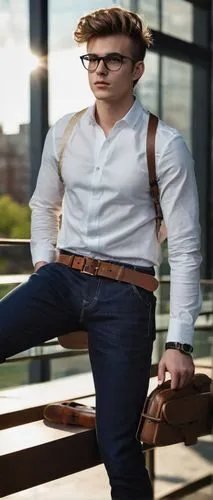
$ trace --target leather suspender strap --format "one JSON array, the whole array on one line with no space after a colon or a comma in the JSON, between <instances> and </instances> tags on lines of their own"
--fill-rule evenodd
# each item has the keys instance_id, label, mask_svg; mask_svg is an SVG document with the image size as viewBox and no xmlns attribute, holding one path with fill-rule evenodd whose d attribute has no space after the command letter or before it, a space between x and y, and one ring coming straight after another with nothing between
<instances>
[{"instance_id":1,"label":"leather suspender strap","mask_svg":"<svg viewBox=\"0 0 213 500\"><path fill-rule=\"evenodd\" d=\"M155 152L155 142L156 134L158 123L158 117L150 113L148 125L147 137L146 148L148 168L149 177L150 191L154 204L156 215L156 231L158 235L163 217L162 210L160 204L160 195L159 190L156 173Z\"/></svg>"},{"instance_id":2,"label":"leather suspender strap","mask_svg":"<svg viewBox=\"0 0 213 500\"><path fill-rule=\"evenodd\" d=\"M58 174L61 181L62 182L63 182L62 173L61 175L63 160L64 152L66 148L69 138L75 125L86 111L89 108L85 108L75 113L75 114L69 121L66 127L63 135L61 141L59 156L58 167Z\"/></svg>"}]
</instances>

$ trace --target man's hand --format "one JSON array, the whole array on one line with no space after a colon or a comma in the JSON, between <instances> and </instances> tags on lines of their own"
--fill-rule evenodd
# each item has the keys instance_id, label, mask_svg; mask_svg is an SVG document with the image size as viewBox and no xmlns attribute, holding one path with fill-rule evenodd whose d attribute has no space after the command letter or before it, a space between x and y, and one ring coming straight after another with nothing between
<instances>
[{"instance_id":1,"label":"man's hand","mask_svg":"<svg viewBox=\"0 0 213 500\"><path fill-rule=\"evenodd\" d=\"M194 364L192 359L190 355L185 354L176 349L167 349L164 353L159 363L158 370L158 380L159 384L165 381L165 374L167 370L171 376L171 389L179 389L190 383L191 380L194 374Z\"/></svg>"},{"instance_id":2,"label":"man's hand","mask_svg":"<svg viewBox=\"0 0 213 500\"><path fill-rule=\"evenodd\" d=\"M36 263L34 267L34 272L35 272L41 267L49 263L45 261L40 261Z\"/></svg>"}]
</instances>

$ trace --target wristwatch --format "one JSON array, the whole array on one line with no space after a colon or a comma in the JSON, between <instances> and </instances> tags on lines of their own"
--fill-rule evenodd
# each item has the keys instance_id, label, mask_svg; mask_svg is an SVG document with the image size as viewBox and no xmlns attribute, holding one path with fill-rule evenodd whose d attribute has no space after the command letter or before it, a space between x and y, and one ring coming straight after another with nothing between
<instances>
[{"instance_id":1,"label":"wristwatch","mask_svg":"<svg viewBox=\"0 0 213 500\"><path fill-rule=\"evenodd\" d=\"M176 349L185 354L186 354L190 355L193 351L193 347L190 345L185 343L173 342L167 342L165 345L165 349Z\"/></svg>"}]
</instances>

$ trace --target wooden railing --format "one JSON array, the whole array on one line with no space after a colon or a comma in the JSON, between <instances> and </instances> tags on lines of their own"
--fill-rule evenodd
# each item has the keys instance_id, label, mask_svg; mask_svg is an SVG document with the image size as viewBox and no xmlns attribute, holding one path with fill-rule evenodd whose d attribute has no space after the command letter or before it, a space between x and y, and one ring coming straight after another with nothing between
<instances>
[{"instance_id":1,"label":"wooden railing","mask_svg":"<svg viewBox=\"0 0 213 500\"><path fill-rule=\"evenodd\" d=\"M0 440L1 470L0 493L1 497L50 481L93 467L101 463L97 444L95 431L72 426L44 424L43 419L43 411L45 405L57 400L61 400L60 396L64 398L94 405L95 401L95 393L91 374L85 374L81 376L71 377L57 381L51 381L44 384L33 385L31 390L29 385L24 388L17 388L15 392L9 391L3 392L2 399L7 398L10 406L7 410L4 406L4 412L0 416L0 427L1 431ZM201 474L194 480L190 481L183 485L173 489L165 494L155 494L155 500L167 500L175 498L179 499L190 493L194 493L204 486L211 484L213 477L211 473ZM144 448L146 463L152 483L155 490L155 456L156 448L145 445ZM155 377L157 373L157 364L152 366L151 377ZM205 362L205 371L209 373L209 367ZM196 365L196 371L200 371L199 361ZM11 401L14 397L14 408L11 407ZM17 398L19 407L17 410Z\"/></svg>"}]
</instances>

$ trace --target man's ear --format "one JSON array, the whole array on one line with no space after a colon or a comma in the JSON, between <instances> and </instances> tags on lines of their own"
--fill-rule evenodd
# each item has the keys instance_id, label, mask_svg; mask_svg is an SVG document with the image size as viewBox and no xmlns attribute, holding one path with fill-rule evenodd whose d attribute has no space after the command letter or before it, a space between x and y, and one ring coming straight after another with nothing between
<instances>
[{"instance_id":1,"label":"man's ear","mask_svg":"<svg viewBox=\"0 0 213 500\"><path fill-rule=\"evenodd\" d=\"M137 61L134 67L133 72L133 80L137 80L141 78L144 72L145 66L144 67L144 62L142 61Z\"/></svg>"}]
</instances>

